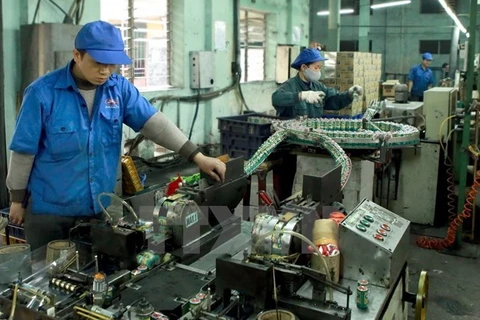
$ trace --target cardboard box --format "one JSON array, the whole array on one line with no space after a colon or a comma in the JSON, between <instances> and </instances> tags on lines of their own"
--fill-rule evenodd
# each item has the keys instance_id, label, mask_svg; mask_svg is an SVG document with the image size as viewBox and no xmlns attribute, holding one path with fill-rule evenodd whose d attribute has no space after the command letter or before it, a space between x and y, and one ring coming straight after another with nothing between
<instances>
[{"instance_id":1,"label":"cardboard box","mask_svg":"<svg viewBox=\"0 0 480 320\"><path fill-rule=\"evenodd\" d=\"M383 83L382 84L382 95L385 97L394 97L395 95L395 86L401 83L397 80L389 80Z\"/></svg>"}]
</instances>

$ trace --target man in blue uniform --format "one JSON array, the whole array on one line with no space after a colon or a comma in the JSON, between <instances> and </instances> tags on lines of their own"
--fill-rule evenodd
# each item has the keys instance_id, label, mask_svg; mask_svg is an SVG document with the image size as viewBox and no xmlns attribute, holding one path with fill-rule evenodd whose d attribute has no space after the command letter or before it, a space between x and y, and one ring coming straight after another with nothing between
<instances>
[{"instance_id":1,"label":"man in blue uniform","mask_svg":"<svg viewBox=\"0 0 480 320\"><path fill-rule=\"evenodd\" d=\"M223 180L226 168L220 160L204 156L192 142L160 112L151 105L128 80L114 72L118 64L130 64L131 60L125 53L121 32L114 26L101 20L83 25L76 37L72 61L65 67L44 75L28 86L24 93L23 101L10 147L12 152L6 184L11 194L10 221L15 224L24 224L26 239L33 250L53 240L68 238L69 229L81 220L101 217L101 209L96 198L101 192L114 192L122 146L122 123L126 125L158 144L176 152L197 164L201 170L218 180ZM103 198L102 204L107 207L109 199Z\"/></svg>"},{"instance_id":2,"label":"man in blue uniform","mask_svg":"<svg viewBox=\"0 0 480 320\"><path fill-rule=\"evenodd\" d=\"M301 51L299 55L291 65L292 68L298 70L298 74L281 85L272 95L272 103L277 112L277 116L285 118L294 118L298 116L307 116L310 118L315 118L322 117L324 110L339 110L346 107L351 104L355 93L361 96L363 93L363 88L357 85L353 86L346 92L339 92L334 89L327 87L319 81L321 74L321 70L323 63L327 59L323 57L318 49L309 48ZM275 191L281 201L291 195L296 172L297 160L297 156L287 152L281 154L282 164L273 168L274 184Z\"/></svg>"},{"instance_id":3,"label":"man in blue uniform","mask_svg":"<svg viewBox=\"0 0 480 320\"><path fill-rule=\"evenodd\" d=\"M429 67L433 58L431 53L426 52L422 56L422 63L411 68L408 79L408 87L410 94L410 101L423 101L424 93L427 90L432 87L435 82L433 72Z\"/></svg>"}]
</instances>

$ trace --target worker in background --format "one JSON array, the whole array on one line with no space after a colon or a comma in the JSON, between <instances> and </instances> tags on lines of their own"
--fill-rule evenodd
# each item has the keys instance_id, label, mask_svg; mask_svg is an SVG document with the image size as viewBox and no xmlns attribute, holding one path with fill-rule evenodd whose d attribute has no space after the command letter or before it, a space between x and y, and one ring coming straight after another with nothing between
<instances>
[{"instance_id":1,"label":"worker in background","mask_svg":"<svg viewBox=\"0 0 480 320\"><path fill-rule=\"evenodd\" d=\"M284 118L294 118L298 116L307 116L311 118L323 117L324 110L339 110L346 107L352 103L355 94L363 95L363 88L357 85L353 86L346 92L339 92L332 88L327 87L318 80L321 78L321 69L326 58L324 58L319 50L315 48L310 48L302 51L291 65L292 68L298 70L298 74L281 85L272 95L272 103L277 112L277 116ZM297 162L297 157L287 152L281 155L282 160L282 164L275 167L273 171L276 181L274 181L276 192L281 201L291 195L296 171Z\"/></svg>"},{"instance_id":2,"label":"worker in background","mask_svg":"<svg viewBox=\"0 0 480 320\"><path fill-rule=\"evenodd\" d=\"M449 63L443 63L442 68L442 79L449 78Z\"/></svg>"},{"instance_id":3,"label":"worker in background","mask_svg":"<svg viewBox=\"0 0 480 320\"><path fill-rule=\"evenodd\" d=\"M432 87L435 82L433 72L429 67L433 59L432 53L425 52L422 56L422 62L418 65L412 67L409 73L408 80L408 89L410 93L410 101L423 101L424 93L427 90Z\"/></svg>"},{"instance_id":4,"label":"worker in background","mask_svg":"<svg viewBox=\"0 0 480 320\"><path fill-rule=\"evenodd\" d=\"M114 73L118 65L132 63L126 54L120 30L107 22L97 21L84 25L76 36L73 60L64 67L51 72L37 79L26 88L10 147L11 155L7 180L11 201L9 218L11 223L19 225L23 223L27 241L33 250L55 240L69 238L69 231L78 221L101 218L102 211L97 200L98 195L103 192L114 192L122 146L122 125L125 124L154 142L196 163L200 169L219 181L224 179L226 167L220 160L203 155L195 145L173 124L160 112L155 109L126 78ZM109 198L104 197L102 203L106 208Z\"/></svg>"}]
</instances>

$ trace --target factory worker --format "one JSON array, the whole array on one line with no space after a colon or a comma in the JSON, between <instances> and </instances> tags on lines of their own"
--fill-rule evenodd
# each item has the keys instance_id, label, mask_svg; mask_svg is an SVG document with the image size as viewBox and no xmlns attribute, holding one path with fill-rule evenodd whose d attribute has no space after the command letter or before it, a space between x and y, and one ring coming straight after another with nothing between
<instances>
[{"instance_id":1,"label":"factory worker","mask_svg":"<svg viewBox=\"0 0 480 320\"><path fill-rule=\"evenodd\" d=\"M95 21L84 25L76 36L72 60L64 67L53 71L37 79L26 88L10 147L11 153L7 181L11 199L10 222L19 225L23 223L27 240L33 251L53 240L69 238L69 231L78 221L101 217L102 210L97 200L99 194L105 192L114 193L117 178L117 170L122 149L122 128L123 124L142 134L157 144L174 151L198 165L200 169L219 181L224 179L226 167L220 160L203 155L195 145L173 124L160 112L150 104L128 80L115 72L118 65L132 63L124 51L124 44L120 30L107 22ZM108 197L103 197L102 206L109 206Z\"/></svg>"},{"instance_id":2,"label":"factory worker","mask_svg":"<svg viewBox=\"0 0 480 320\"><path fill-rule=\"evenodd\" d=\"M355 91L359 95L363 95L363 89L359 86L353 86L346 92L341 93L334 89L327 87L319 81L321 74L321 69L323 65L323 61L328 60L322 56L318 49L309 48L301 51L299 55L291 65L291 67L299 71L297 75L284 83L272 94L272 104L280 117L293 118L297 116L307 116L311 118L321 117L324 110L339 110L346 107L352 103Z\"/></svg>"},{"instance_id":3,"label":"factory worker","mask_svg":"<svg viewBox=\"0 0 480 320\"><path fill-rule=\"evenodd\" d=\"M423 101L425 91L432 87L435 82L434 76L432 71L429 67L433 59L432 53L425 52L422 56L422 62L419 64L411 68L409 73L408 80L408 89L410 93L410 101Z\"/></svg>"},{"instance_id":4,"label":"factory worker","mask_svg":"<svg viewBox=\"0 0 480 320\"><path fill-rule=\"evenodd\" d=\"M310 118L322 117L324 110L339 110L346 107L351 104L355 93L359 95L363 95L363 88L357 85L353 86L346 92L339 92L334 89L326 87L325 85L318 81L321 76L321 70L323 63L327 59L323 57L318 49L304 49L290 66L299 71L297 75L284 83L272 94L272 103L277 112L277 116L288 118L294 118L297 116L307 116ZM295 177L297 164L297 156L287 152L283 152L279 155L282 160L281 164L274 167L273 171L275 192L281 201L285 199L291 195Z\"/></svg>"}]
</instances>

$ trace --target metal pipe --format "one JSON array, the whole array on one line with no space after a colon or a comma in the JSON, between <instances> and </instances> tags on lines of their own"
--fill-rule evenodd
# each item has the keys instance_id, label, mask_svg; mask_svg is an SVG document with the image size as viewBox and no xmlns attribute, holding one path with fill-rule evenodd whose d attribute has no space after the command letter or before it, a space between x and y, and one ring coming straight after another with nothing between
<instances>
[{"instance_id":1,"label":"metal pipe","mask_svg":"<svg viewBox=\"0 0 480 320\"><path fill-rule=\"evenodd\" d=\"M477 13L477 6L478 8L477 0L470 0L470 23L468 32L470 33L470 41L468 41L467 66L467 71L465 91L464 106L465 110L469 109L472 103L472 98L474 79L474 65L475 49L476 35ZM461 146L459 154L459 159L458 163L459 167L459 183L458 204L457 211L462 213L466 199L467 167L469 160L468 148L470 144L470 140L471 112L465 112L464 123ZM462 245L462 237L463 229L461 224L457 230L456 241L457 246Z\"/></svg>"},{"instance_id":2,"label":"metal pipe","mask_svg":"<svg viewBox=\"0 0 480 320\"><path fill-rule=\"evenodd\" d=\"M128 46L130 50L130 57L132 61L132 63L129 69L130 75L129 74L129 79L132 84L134 83L134 67L135 69L134 60L135 56L134 43L135 45L134 38L134 0L128 0L128 21L129 29L128 27L129 33Z\"/></svg>"}]
</instances>

